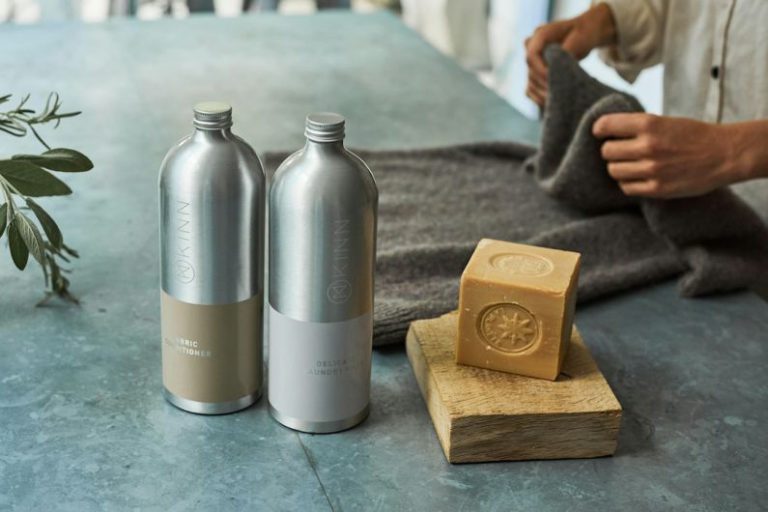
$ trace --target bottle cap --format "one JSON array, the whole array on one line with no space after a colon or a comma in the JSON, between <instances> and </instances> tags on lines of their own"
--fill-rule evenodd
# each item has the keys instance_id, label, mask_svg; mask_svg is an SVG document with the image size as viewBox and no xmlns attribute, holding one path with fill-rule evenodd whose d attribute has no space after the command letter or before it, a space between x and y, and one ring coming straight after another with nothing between
<instances>
[{"instance_id":1,"label":"bottle cap","mask_svg":"<svg viewBox=\"0 0 768 512\"><path fill-rule=\"evenodd\" d=\"M215 101L199 102L194 107L194 118L193 123L195 127L206 129L221 129L230 127L232 124L232 109L230 105L224 102Z\"/></svg>"},{"instance_id":2,"label":"bottle cap","mask_svg":"<svg viewBox=\"0 0 768 512\"><path fill-rule=\"evenodd\" d=\"M345 118L339 114L326 112L308 114L306 118L305 136L309 139L316 142L332 142L344 140L345 130Z\"/></svg>"}]
</instances>

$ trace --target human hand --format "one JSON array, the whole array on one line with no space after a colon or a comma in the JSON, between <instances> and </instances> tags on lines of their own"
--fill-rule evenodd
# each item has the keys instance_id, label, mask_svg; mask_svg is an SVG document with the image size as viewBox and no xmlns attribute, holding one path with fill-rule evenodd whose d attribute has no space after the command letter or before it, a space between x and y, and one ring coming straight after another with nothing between
<instances>
[{"instance_id":1,"label":"human hand","mask_svg":"<svg viewBox=\"0 0 768 512\"><path fill-rule=\"evenodd\" d=\"M577 17L566 20L554 22L539 26L525 42L528 77L526 95L541 107L545 105L547 92L547 66L542 54L545 48L550 44L556 43L561 45L563 49L579 60L587 56L590 51L596 47L615 42L616 38L615 22L609 6L605 4L599 4Z\"/></svg>"},{"instance_id":2,"label":"human hand","mask_svg":"<svg viewBox=\"0 0 768 512\"><path fill-rule=\"evenodd\" d=\"M672 198L702 195L715 189L742 179L735 164L738 160L735 133L731 133L731 125L710 124L691 119L659 116L643 113L615 113L601 116L593 125L592 131L596 137L607 140L603 142L601 152L603 157L608 163L608 172L626 195L659 198Z\"/></svg>"}]
</instances>

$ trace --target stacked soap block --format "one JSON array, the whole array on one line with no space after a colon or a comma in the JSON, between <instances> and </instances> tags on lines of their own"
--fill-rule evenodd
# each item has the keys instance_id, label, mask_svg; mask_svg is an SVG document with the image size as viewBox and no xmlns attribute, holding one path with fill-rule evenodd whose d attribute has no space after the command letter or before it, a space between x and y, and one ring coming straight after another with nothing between
<instances>
[{"instance_id":1,"label":"stacked soap block","mask_svg":"<svg viewBox=\"0 0 768 512\"><path fill-rule=\"evenodd\" d=\"M560 373L568 348L572 331L580 258L578 253L492 240L483 238L479 243L461 278L456 362L463 364L555 381Z\"/></svg>"},{"instance_id":2,"label":"stacked soap block","mask_svg":"<svg viewBox=\"0 0 768 512\"><path fill-rule=\"evenodd\" d=\"M589 353L573 322L580 256L576 253L482 239L462 275L459 312L412 322L406 341L407 354L447 460L452 463L596 457L614 454L616 449L621 416L621 406Z\"/></svg>"}]
</instances>

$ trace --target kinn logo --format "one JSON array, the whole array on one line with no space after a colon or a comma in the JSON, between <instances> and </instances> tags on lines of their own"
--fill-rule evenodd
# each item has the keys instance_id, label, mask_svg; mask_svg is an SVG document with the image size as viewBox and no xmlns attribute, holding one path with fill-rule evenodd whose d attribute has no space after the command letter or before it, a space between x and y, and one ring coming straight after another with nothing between
<instances>
[{"instance_id":1,"label":"kinn logo","mask_svg":"<svg viewBox=\"0 0 768 512\"><path fill-rule=\"evenodd\" d=\"M350 298L352 294L352 285L348 279L350 271L349 266L350 221L342 219L334 221L332 240L332 257L331 282L327 289L327 296L330 301L335 304L341 304L347 302Z\"/></svg>"},{"instance_id":2,"label":"kinn logo","mask_svg":"<svg viewBox=\"0 0 768 512\"><path fill-rule=\"evenodd\" d=\"M177 281L183 284L189 284L195 279L196 273L191 260L191 214L189 210L190 203L180 200L176 200L176 209L175 230L177 245L175 267L175 277Z\"/></svg>"},{"instance_id":3,"label":"kinn logo","mask_svg":"<svg viewBox=\"0 0 768 512\"><path fill-rule=\"evenodd\" d=\"M194 280L195 276L195 271L192 265L187 261L180 259L176 261L175 270L175 276L178 281L184 284L190 283Z\"/></svg>"},{"instance_id":4,"label":"kinn logo","mask_svg":"<svg viewBox=\"0 0 768 512\"><path fill-rule=\"evenodd\" d=\"M341 304L349 300L352 290L350 282L345 279L337 279L328 286L327 293L328 299L335 304Z\"/></svg>"}]
</instances>

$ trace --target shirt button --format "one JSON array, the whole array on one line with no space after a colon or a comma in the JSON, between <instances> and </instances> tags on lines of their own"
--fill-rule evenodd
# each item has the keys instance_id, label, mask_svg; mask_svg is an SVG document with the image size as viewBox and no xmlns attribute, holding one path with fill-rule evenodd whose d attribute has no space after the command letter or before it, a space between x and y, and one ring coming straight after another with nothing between
<instances>
[{"instance_id":1,"label":"shirt button","mask_svg":"<svg viewBox=\"0 0 768 512\"><path fill-rule=\"evenodd\" d=\"M719 75L719 66L716 65L711 68L711 77L716 80L718 79Z\"/></svg>"}]
</instances>

